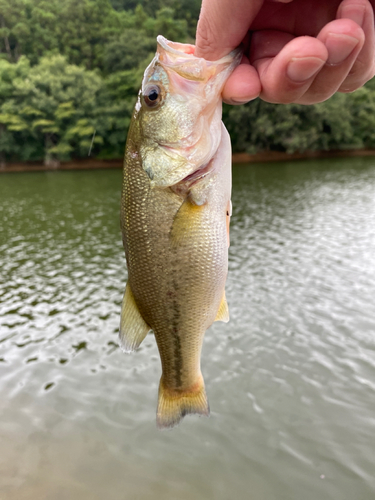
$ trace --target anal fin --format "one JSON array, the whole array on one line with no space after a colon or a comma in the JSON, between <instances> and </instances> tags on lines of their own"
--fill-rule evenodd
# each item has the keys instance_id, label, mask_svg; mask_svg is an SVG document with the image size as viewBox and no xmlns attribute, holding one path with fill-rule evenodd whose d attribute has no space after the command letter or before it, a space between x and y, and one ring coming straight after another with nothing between
<instances>
[{"instance_id":1,"label":"anal fin","mask_svg":"<svg viewBox=\"0 0 375 500\"><path fill-rule=\"evenodd\" d=\"M122 304L119 337L122 350L129 353L137 349L150 330L149 325L144 320L135 302L129 283L126 286L125 292Z\"/></svg>"},{"instance_id":2,"label":"anal fin","mask_svg":"<svg viewBox=\"0 0 375 500\"><path fill-rule=\"evenodd\" d=\"M229 312L228 305L226 300L225 291L224 291L222 299L216 316L215 321L221 321L227 323L229 320Z\"/></svg>"}]
</instances>

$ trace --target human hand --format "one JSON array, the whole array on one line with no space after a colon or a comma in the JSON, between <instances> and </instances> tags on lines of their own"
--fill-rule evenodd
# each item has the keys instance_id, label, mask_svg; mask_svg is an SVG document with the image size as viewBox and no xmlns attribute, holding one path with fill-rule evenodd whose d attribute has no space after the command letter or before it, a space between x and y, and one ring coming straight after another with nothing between
<instances>
[{"instance_id":1,"label":"human hand","mask_svg":"<svg viewBox=\"0 0 375 500\"><path fill-rule=\"evenodd\" d=\"M231 104L242 104L260 95L263 100L274 103L290 103L311 104L324 101L336 92L351 92L361 87L374 76L375 68L374 0L310 0L203 0L201 13L197 30L195 55L213 61L225 55L242 43L244 47L244 58L229 78L223 90L223 100Z\"/></svg>"}]
</instances>

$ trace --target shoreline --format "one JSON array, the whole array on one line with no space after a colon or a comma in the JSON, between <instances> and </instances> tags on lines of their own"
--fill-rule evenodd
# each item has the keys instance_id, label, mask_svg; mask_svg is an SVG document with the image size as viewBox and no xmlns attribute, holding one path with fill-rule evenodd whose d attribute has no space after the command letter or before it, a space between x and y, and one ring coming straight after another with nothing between
<instances>
[{"instance_id":1,"label":"shoreline","mask_svg":"<svg viewBox=\"0 0 375 500\"><path fill-rule=\"evenodd\" d=\"M232 157L233 164L275 162L316 159L321 159L347 157L356 157L375 156L375 149L371 150L342 150L320 151L309 151L302 153L289 153L273 151L263 152L250 155L247 153L234 153ZM50 171L79 170L86 170L122 168L123 164L123 158L109 160L87 159L80 159L62 163L57 167L50 167L38 162L10 163L0 168L0 173Z\"/></svg>"}]
</instances>

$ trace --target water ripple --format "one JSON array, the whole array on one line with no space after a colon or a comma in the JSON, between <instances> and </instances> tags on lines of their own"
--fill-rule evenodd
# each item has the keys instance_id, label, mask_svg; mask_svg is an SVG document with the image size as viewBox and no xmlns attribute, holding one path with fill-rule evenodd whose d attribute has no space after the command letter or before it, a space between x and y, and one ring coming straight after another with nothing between
<instances>
[{"instance_id":1,"label":"water ripple","mask_svg":"<svg viewBox=\"0 0 375 500\"><path fill-rule=\"evenodd\" d=\"M2 175L0 181L1 218L0 235L1 280L0 293L0 442L2 450L0 461L0 484L6 500L40 497L55 498L67 491L65 499L119 499L126 490L129 498L158 498L189 500L194 497L209 499L245 498L274 500L321 499L332 500L373 499L375 494L374 464L375 342L375 164L372 159L234 167L230 260L227 293L231 317L229 325L215 323L206 336L201 363L212 408L212 419L188 419L172 433L157 433L154 424L160 362L152 334L132 357L121 353L117 337L120 308L126 277L118 218L121 172L66 172Z\"/></svg>"}]
</instances>

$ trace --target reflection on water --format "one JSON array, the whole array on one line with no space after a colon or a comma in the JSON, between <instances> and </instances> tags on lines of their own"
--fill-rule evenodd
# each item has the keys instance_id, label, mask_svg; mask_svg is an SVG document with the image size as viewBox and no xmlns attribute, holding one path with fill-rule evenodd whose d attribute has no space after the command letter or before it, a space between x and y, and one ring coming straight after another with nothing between
<instances>
[{"instance_id":1,"label":"reflection on water","mask_svg":"<svg viewBox=\"0 0 375 500\"><path fill-rule=\"evenodd\" d=\"M327 161L240 166L234 167L230 262L227 294L231 315L230 324L215 323L206 335L202 364L212 412L211 419L187 418L172 432L158 432L154 423L160 364L153 336L148 337L138 352L128 357L119 350L117 340L119 313L126 276L119 226L120 171L65 172L0 175L0 500L46 499L105 500L162 498L166 500L201 498L208 500L246 499L259 500L331 500L374 499L375 491L375 159Z\"/></svg>"}]
</instances>

